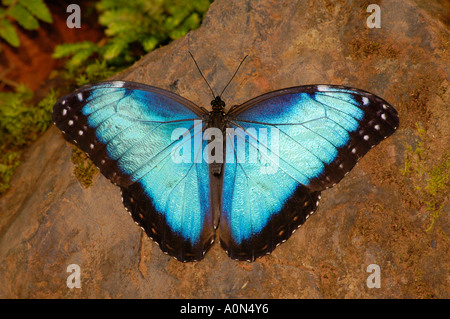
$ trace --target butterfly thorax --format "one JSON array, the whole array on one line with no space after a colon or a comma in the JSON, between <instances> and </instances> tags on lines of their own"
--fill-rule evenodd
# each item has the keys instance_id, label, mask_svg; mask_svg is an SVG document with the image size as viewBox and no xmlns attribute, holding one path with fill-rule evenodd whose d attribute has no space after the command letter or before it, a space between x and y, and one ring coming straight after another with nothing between
<instances>
[{"instance_id":1,"label":"butterfly thorax","mask_svg":"<svg viewBox=\"0 0 450 319\"><path fill-rule=\"evenodd\" d=\"M222 132L225 132L225 114L224 110L225 106L225 101L221 100L220 96L216 96L216 98L211 101L212 110L209 114L210 116L208 126L209 127L219 128ZM211 162L210 167L212 173L217 176L221 174L223 166L223 160L219 162Z\"/></svg>"},{"instance_id":2,"label":"butterfly thorax","mask_svg":"<svg viewBox=\"0 0 450 319\"><path fill-rule=\"evenodd\" d=\"M225 103L221 98L220 96L216 96L214 100L211 101L212 110L210 113L210 120L209 127L214 127L218 128L222 130L224 129L224 120L225 112L224 114Z\"/></svg>"}]
</instances>

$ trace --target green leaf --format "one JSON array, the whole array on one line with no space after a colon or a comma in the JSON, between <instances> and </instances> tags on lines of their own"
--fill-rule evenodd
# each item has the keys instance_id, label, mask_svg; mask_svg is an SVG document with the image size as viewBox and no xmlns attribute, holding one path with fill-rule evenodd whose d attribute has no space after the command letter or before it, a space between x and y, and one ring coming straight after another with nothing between
<instances>
[{"instance_id":1,"label":"green leaf","mask_svg":"<svg viewBox=\"0 0 450 319\"><path fill-rule=\"evenodd\" d=\"M196 11L201 12L206 12L211 4L209 0L197 0L192 2L194 7Z\"/></svg>"},{"instance_id":2,"label":"green leaf","mask_svg":"<svg viewBox=\"0 0 450 319\"><path fill-rule=\"evenodd\" d=\"M53 58L63 58L74 54L81 51L89 51L90 53L89 55L97 51L98 49L96 45L92 42L88 41L83 41L85 42L73 43L69 43L58 45L56 46L53 54L52 55Z\"/></svg>"},{"instance_id":3,"label":"green leaf","mask_svg":"<svg viewBox=\"0 0 450 319\"><path fill-rule=\"evenodd\" d=\"M2 38L6 41L11 45L15 47L19 47L20 43L20 41L17 33L14 27L7 19L3 19L3 21L0 21L0 37Z\"/></svg>"},{"instance_id":4,"label":"green leaf","mask_svg":"<svg viewBox=\"0 0 450 319\"><path fill-rule=\"evenodd\" d=\"M109 42L105 45L105 50L103 54L104 60L108 60L112 59L116 57L128 47L128 43L124 40L118 38L114 40Z\"/></svg>"},{"instance_id":5,"label":"green leaf","mask_svg":"<svg viewBox=\"0 0 450 319\"><path fill-rule=\"evenodd\" d=\"M159 41L156 37L152 36L151 36L147 38L146 38L141 42L143 47L146 52L148 52L152 50L158 45Z\"/></svg>"},{"instance_id":6,"label":"green leaf","mask_svg":"<svg viewBox=\"0 0 450 319\"><path fill-rule=\"evenodd\" d=\"M30 12L21 5L20 4L16 4L8 11L8 15L12 17L24 28L28 30L34 30L38 29L39 25L38 21L32 16Z\"/></svg>"},{"instance_id":7,"label":"green leaf","mask_svg":"<svg viewBox=\"0 0 450 319\"><path fill-rule=\"evenodd\" d=\"M45 3L41 0L19 0L19 3L27 9L32 14L39 19L43 21L48 23L52 23L53 22L51 14Z\"/></svg>"},{"instance_id":8,"label":"green leaf","mask_svg":"<svg viewBox=\"0 0 450 319\"><path fill-rule=\"evenodd\" d=\"M90 50L81 50L73 55L73 57L69 60L68 65L70 67L76 67L80 65L88 59L94 52Z\"/></svg>"}]
</instances>

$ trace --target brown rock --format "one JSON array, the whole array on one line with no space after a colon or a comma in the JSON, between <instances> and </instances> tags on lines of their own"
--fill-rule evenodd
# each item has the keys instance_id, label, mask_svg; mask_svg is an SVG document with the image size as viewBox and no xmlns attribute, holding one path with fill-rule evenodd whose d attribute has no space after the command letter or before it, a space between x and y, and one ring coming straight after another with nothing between
<instances>
[{"instance_id":1,"label":"brown rock","mask_svg":"<svg viewBox=\"0 0 450 319\"><path fill-rule=\"evenodd\" d=\"M426 232L430 214L425 205L428 196L424 189L426 181L409 174L402 174L408 150L405 145L423 141L425 168L437 165L449 148L448 71L448 27L410 0L382 1L381 29L367 29L366 2L264 1L217 0L213 3L201 28L167 46L149 54L115 79L137 81L171 90L207 108L212 97L186 51L192 51L210 84L219 93L245 54L249 57L223 96L228 105L238 104L268 91L291 86L325 83L347 85L372 92L386 99L400 112L400 128L393 136L368 153L355 169L334 188L323 192L320 209L287 241L272 253L252 263L231 261L216 243L202 262L183 264L163 254L156 245L141 232L122 206L119 189L98 174L90 188L84 189L73 175L73 165L70 160L72 148L55 128L50 129L28 152L26 160L15 175L11 190L0 198L0 297L7 298L95 298L122 297L173 298L448 298L448 229L448 201L443 203L444 210L431 231ZM81 269L81 289L66 287L68 264L78 264ZM378 264L381 268L381 288L367 288L368 264ZM426 131L425 136L418 137L416 122ZM440 4L433 2L433 11Z\"/></svg>"}]
</instances>

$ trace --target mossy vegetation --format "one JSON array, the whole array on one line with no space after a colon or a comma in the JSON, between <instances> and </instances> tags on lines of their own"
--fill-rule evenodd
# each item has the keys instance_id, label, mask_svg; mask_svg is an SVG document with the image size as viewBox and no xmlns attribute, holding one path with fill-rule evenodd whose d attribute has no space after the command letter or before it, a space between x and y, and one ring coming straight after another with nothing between
<instances>
[{"instance_id":1,"label":"mossy vegetation","mask_svg":"<svg viewBox=\"0 0 450 319\"><path fill-rule=\"evenodd\" d=\"M0 151L0 194L9 188L11 178L13 173L20 163L20 158L24 148L35 140L51 126L51 117L53 106L56 102L59 95L58 91L51 90L45 98L36 104L33 100L33 92L23 85L19 85L14 92L0 92L0 138L1 142Z\"/></svg>"},{"instance_id":2,"label":"mossy vegetation","mask_svg":"<svg viewBox=\"0 0 450 319\"><path fill-rule=\"evenodd\" d=\"M64 86L57 91L51 90L42 101L37 102L32 91L22 84L15 87L13 92L0 93L0 138L2 142L0 148L0 195L9 188L12 175L20 163L22 151L51 125L51 117L53 106L59 96L68 93L77 87L85 84L104 80L131 65L146 53L185 35L190 30L198 28L212 0L187 1L179 0L138 0L134 1L116 0L99 0L95 6L99 18L98 23L104 27L105 36L97 43L86 41L58 45L53 54L54 59L65 58L65 68L53 71L51 77L63 79ZM16 28L21 26L27 30L36 30L40 26L38 20L48 23L52 22L51 12L42 0L2 0L0 7L0 39L3 45L18 47L20 43ZM92 177L96 170L91 161L76 150L72 159L76 165L75 174L87 188L92 182Z\"/></svg>"},{"instance_id":3,"label":"mossy vegetation","mask_svg":"<svg viewBox=\"0 0 450 319\"><path fill-rule=\"evenodd\" d=\"M87 188L92 185L93 179L98 170L93 163L83 151L74 145L71 159L75 166L74 173L77 178L83 186Z\"/></svg>"},{"instance_id":4,"label":"mossy vegetation","mask_svg":"<svg viewBox=\"0 0 450 319\"><path fill-rule=\"evenodd\" d=\"M418 134L419 140L416 147L414 148L406 142L407 153L406 151L405 163L404 167L401 171L403 175L414 173L416 175L421 175L424 169L423 164L424 148L424 144L423 140L425 136L425 130L416 122L416 127Z\"/></svg>"},{"instance_id":5,"label":"mossy vegetation","mask_svg":"<svg viewBox=\"0 0 450 319\"><path fill-rule=\"evenodd\" d=\"M426 192L430 195L430 200L424 202L427 207L427 211L430 212L430 221L429 225L425 231L430 231L433 227L436 220L440 217L443 212L444 206L446 202L450 193L450 148L443 156L440 162L430 170L428 179L425 188Z\"/></svg>"},{"instance_id":6,"label":"mossy vegetation","mask_svg":"<svg viewBox=\"0 0 450 319\"><path fill-rule=\"evenodd\" d=\"M428 224L426 228L427 232L431 231L436 221L442 215L445 204L448 204L448 195L450 192L450 148L445 150L438 162L433 165L429 165L427 161L427 151L425 142L426 131L418 124L416 124L419 140L415 148L407 144L407 150L405 160L405 165L401 172L403 175L412 177L414 189L422 194L423 204L429 214Z\"/></svg>"}]
</instances>

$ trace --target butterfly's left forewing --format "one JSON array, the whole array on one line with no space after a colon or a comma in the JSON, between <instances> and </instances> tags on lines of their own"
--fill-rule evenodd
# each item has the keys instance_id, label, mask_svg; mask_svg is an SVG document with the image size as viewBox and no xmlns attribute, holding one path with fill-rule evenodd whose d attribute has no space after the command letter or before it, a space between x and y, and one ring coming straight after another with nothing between
<instances>
[{"instance_id":1,"label":"butterfly's left forewing","mask_svg":"<svg viewBox=\"0 0 450 319\"><path fill-rule=\"evenodd\" d=\"M207 163L193 160L201 154L201 145L194 145L190 139L178 138L184 134L185 137L194 137L203 131L203 119L205 114L191 102L173 93L160 89L132 82L114 81L86 86L59 100L54 107L53 118L56 125L85 151L104 175L121 188L124 204L134 219L160 246L162 250L182 261L199 260L210 246L214 237L214 229L209 190L209 172ZM190 159L185 161L174 160L174 154L183 154Z\"/></svg>"},{"instance_id":2,"label":"butterfly's left forewing","mask_svg":"<svg viewBox=\"0 0 450 319\"><path fill-rule=\"evenodd\" d=\"M252 260L271 251L280 243L286 240L316 209L320 198L320 191L332 186L341 180L367 151L394 132L398 125L398 118L396 110L382 99L365 91L339 86L330 86L321 85L297 87L272 92L248 101L228 114L229 122L229 130L226 141L226 159L224 172L223 205L220 228L221 244L231 257L243 260Z\"/></svg>"}]
</instances>

